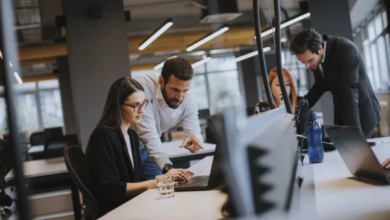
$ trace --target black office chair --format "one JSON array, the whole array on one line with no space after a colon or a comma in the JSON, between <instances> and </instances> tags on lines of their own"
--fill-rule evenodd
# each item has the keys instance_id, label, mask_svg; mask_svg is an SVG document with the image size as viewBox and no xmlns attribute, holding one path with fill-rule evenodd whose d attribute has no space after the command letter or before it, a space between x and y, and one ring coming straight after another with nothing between
<instances>
[{"instance_id":1,"label":"black office chair","mask_svg":"<svg viewBox=\"0 0 390 220\"><path fill-rule=\"evenodd\" d=\"M46 159L59 157L63 157L63 148L71 146L78 145L77 135L66 135L64 136L53 138L49 138L45 144L44 151L44 158Z\"/></svg>"},{"instance_id":2,"label":"black office chair","mask_svg":"<svg viewBox=\"0 0 390 220\"><path fill-rule=\"evenodd\" d=\"M47 140L47 136L45 132L35 132L37 133L32 133L30 136L30 145L33 146L39 145L43 145L45 144Z\"/></svg>"},{"instance_id":3,"label":"black office chair","mask_svg":"<svg viewBox=\"0 0 390 220\"><path fill-rule=\"evenodd\" d=\"M6 185L5 178L5 177L12 167L11 152L11 150L8 144L4 141L0 139L0 191L0 215L2 219L6 219L8 218L6 217L11 215L11 211L9 207L11 206L13 201L10 196L8 196L5 192Z\"/></svg>"},{"instance_id":4,"label":"black office chair","mask_svg":"<svg viewBox=\"0 0 390 220\"><path fill-rule=\"evenodd\" d=\"M48 128L44 129L44 131L49 138L57 138L63 136L63 128L61 127L54 127L52 128Z\"/></svg>"},{"instance_id":5,"label":"black office chair","mask_svg":"<svg viewBox=\"0 0 390 220\"><path fill-rule=\"evenodd\" d=\"M65 163L69 173L74 183L81 192L86 203L86 208L84 213L85 219L90 220L94 220L100 217L97 203L95 199L91 193L88 189L89 181L89 170L86 164L85 165L86 158L81 148L77 146L73 146L64 148L64 153Z\"/></svg>"}]
</instances>

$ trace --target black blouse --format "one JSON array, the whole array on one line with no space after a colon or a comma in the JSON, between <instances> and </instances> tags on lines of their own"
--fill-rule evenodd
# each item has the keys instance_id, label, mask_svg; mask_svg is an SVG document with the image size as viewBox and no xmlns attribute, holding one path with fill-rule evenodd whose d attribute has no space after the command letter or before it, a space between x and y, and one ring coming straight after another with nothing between
<instances>
[{"instance_id":1,"label":"black blouse","mask_svg":"<svg viewBox=\"0 0 390 220\"><path fill-rule=\"evenodd\" d=\"M130 139L131 147L134 163L134 169L133 169L125 140L121 130L119 129L113 129L106 127L98 127L93 132L90 138L87 150L87 162L90 172L90 185L89 187L98 204L100 214L103 215L121 205L130 199L126 197L126 184L132 182L139 182L144 179L141 167L141 161L139 153L139 138L135 131L129 129L128 132Z\"/></svg>"}]
</instances>

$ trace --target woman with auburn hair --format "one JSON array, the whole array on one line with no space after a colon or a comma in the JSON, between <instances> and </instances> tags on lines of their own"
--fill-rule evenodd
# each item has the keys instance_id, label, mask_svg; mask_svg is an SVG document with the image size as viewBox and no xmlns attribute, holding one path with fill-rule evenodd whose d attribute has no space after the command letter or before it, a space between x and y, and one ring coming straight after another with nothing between
<instances>
[{"instance_id":1,"label":"woman with auburn hair","mask_svg":"<svg viewBox=\"0 0 390 220\"><path fill-rule=\"evenodd\" d=\"M268 78L271 88L271 92L275 105L276 109L285 103L280 103L281 98L282 96L282 92L280 86L276 68L275 68L270 71L270 73ZM283 68L283 72L286 88L289 95L289 97L291 105L293 112L294 115L295 113L295 109L297 102L297 96L294 83L292 78L288 70ZM259 114L267 111L271 109L270 108L268 101L262 101L257 104L254 111L254 114Z\"/></svg>"}]
</instances>

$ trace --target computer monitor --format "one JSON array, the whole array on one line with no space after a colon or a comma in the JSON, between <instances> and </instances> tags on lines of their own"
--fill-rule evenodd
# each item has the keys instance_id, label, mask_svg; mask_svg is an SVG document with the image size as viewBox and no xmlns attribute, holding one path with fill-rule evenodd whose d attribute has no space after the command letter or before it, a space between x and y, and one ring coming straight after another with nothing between
<instances>
[{"instance_id":1,"label":"computer monitor","mask_svg":"<svg viewBox=\"0 0 390 220\"><path fill-rule=\"evenodd\" d=\"M289 209L292 198L293 186L296 181L296 170L298 162L298 153L296 132L294 116L285 112L285 108L279 108L257 115L246 117L246 110L234 107L224 109L223 113L214 117L214 121L219 125L219 133L218 143L221 148L223 164L224 174L229 187L229 196L232 201L235 208L235 212L240 216L253 216L276 210L280 210L284 211Z\"/></svg>"}]
</instances>

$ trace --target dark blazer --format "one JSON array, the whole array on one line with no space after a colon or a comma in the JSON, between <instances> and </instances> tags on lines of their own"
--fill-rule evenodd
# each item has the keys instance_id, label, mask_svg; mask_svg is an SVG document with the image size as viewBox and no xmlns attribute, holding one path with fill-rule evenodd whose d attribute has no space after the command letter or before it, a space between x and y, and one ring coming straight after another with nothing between
<instances>
[{"instance_id":1,"label":"dark blazer","mask_svg":"<svg viewBox=\"0 0 390 220\"><path fill-rule=\"evenodd\" d=\"M361 128L364 134L369 134L379 122L381 118L380 113L380 107L370 82L362 59L358 47L352 42L346 38L336 37L326 35L323 36L326 43L325 59L322 65L323 69L323 75L318 67L314 72L315 83L306 96L311 107L315 104L325 91L331 91L333 97L334 107L334 123L337 125L342 125L355 126Z\"/></svg>"},{"instance_id":2,"label":"dark blazer","mask_svg":"<svg viewBox=\"0 0 390 220\"><path fill-rule=\"evenodd\" d=\"M128 132L130 139L132 152L134 163L134 171L132 166L124 137L120 129L113 129L106 127L98 127L93 132L90 138L87 150L87 163L90 170L90 181L91 185L89 187L98 204L100 214L103 215L121 205L130 199L126 197L126 184L132 182L139 182L144 179L142 170L141 169L141 161L139 153L139 141L138 136L135 131L129 129Z\"/></svg>"}]
</instances>

